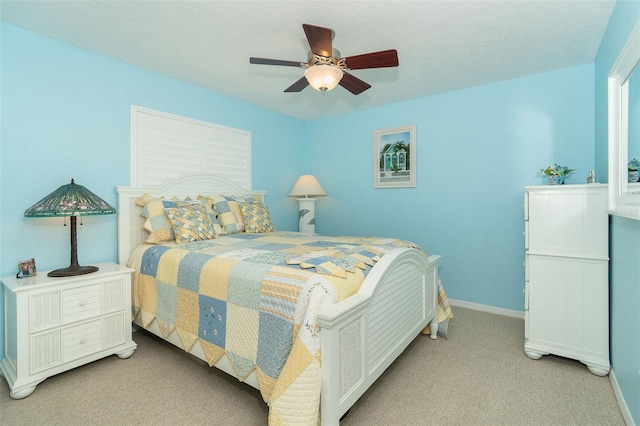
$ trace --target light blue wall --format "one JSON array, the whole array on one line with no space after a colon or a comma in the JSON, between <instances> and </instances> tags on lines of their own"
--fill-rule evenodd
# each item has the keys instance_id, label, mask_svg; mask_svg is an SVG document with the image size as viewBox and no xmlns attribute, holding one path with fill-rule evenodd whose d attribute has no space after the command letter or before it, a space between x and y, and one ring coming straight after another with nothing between
<instances>
[{"instance_id":1,"label":"light blue wall","mask_svg":"<svg viewBox=\"0 0 640 426\"><path fill-rule=\"evenodd\" d=\"M295 229L297 204L286 195L302 170L301 164L304 122L259 107L174 80L58 42L1 22L1 108L0 183L0 272L2 276L16 273L18 260L35 257L38 270L69 266L69 227L63 227L62 219L24 218L24 210L72 178L116 207L115 185L129 185L129 117L131 104L181 115L252 132L253 177L257 189L267 190L267 198L276 228ZM78 255L81 265L117 260L116 232L117 218L113 216L88 216L78 228ZM0 332L0 353L4 353L4 338ZM0 318L4 317L2 296L0 296ZM0 330L5 328L0 319Z\"/></svg>"},{"instance_id":2,"label":"light blue wall","mask_svg":"<svg viewBox=\"0 0 640 426\"><path fill-rule=\"evenodd\" d=\"M611 364L623 397L635 424L640 424L640 390L638 379L640 365L640 222L612 216L610 231L610 274L611 301L610 305L611 327ZM596 146L596 164L601 176L605 176L607 168L607 137L608 127L607 104L607 77L612 67L636 22L640 19L640 0L618 0L599 50L595 63L595 88L596 110L595 124Z\"/></svg>"},{"instance_id":3,"label":"light blue wall","mask_svg":"<svg viewBox=\"0 0 640 426\"><path fill-rule=\"evenodd\" d=\"M615 376L635 424L640 424L640 391L638 383L640 370L640 221L613 216L611 224L611 326L611 363Z\"/></svg>"},{"instance_id":4,"label":"light blue wall","mask_svg":"<svg viewBox=\"0 0 640 426\"><path fill-rule=\"evenodd\" d=\"M522 311L524 279L523 198L524 186L547 183L539 169L556 162L570 166L577 170L567 183L584 183L593 165L593 65L589 64L561 70L319 120L308 123L308 169L316 175L329 195L318 200L316 208L317 228L319 233L393 236L412 240L431 253L442 255L441 277L450 298ZM417 188L373 189L373 134L374 130L416 123L417 135Z\"/></svg>"}]
</instances>

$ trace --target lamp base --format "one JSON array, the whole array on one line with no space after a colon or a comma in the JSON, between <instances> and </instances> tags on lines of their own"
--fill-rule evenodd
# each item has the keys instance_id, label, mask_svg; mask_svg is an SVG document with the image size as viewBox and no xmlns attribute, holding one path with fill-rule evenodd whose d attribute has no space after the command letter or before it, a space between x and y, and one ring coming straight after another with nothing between
<instances>
[{"instance_id":1,"label":"lamp base","mask_svg":"<svg viewBox=\"0 0 640 426\"><path fill-rule=\"evenodd\" d=\"M51 271L47 275L50 277L63 277L81 275L95 272L99 270L99 268L95 266L86 266L72 265L72 266Z\"/></svg>"},{"instance_id":2,"label":"lamp base","mask_svg":"<svg viewBox=\"0 0 640 426\"><path fill-rule=\"evenodd\" d=\"M316 198L297 198L298 203L299 207L299 232L306 234L315 234L315 206Z\"/></svg>"}]
</instances>

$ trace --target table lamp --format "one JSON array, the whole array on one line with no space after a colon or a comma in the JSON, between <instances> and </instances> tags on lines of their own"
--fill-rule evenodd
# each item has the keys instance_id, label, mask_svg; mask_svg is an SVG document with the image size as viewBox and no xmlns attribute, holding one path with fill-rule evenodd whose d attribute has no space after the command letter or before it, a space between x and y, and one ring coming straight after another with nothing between
<instances>
[{"instance_id":1,"label":"table lamp","mask_svg":"<svg viewBox=\"0 0 640 426\"><path fill-rule=\"evenodd\" d=\"M300 176L289 194L290 197L297 197L299 208L299 232L311 234L315 233L315 204L316 198L308 198L315 196L323 196L327 195L325 191L317 180L313 175L304 175Z\"/></svg>"},{"instance_id":2,"label":"table lamp","mask_svg":"<svg viewBox=\"0 0 640 426\"><path fill-rule=\"evenodd\" d=\"M98 271L98 266L79 266L77 256L77 237L76 222L77 216L90 215L99 215L116 214L116 209L89 190L82 186L74 183L73 178L70 184L62 186L26 210L24 215L28 217L70 217L71 229L71 262L70 267L53 270L47 274L51 277L61 277L81 275Z\"/></svg>"}]
</instances>

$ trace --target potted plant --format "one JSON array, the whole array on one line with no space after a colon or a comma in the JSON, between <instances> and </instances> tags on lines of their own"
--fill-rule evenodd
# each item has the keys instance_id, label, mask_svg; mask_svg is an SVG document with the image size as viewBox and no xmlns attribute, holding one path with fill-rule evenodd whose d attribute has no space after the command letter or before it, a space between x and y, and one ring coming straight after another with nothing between
<instances>
[{"instance_id":1,"label":"potted plant","mask_svg":"<svg viewBox=\"0 0 640 426\"><path fill-rule=\"evenodd\" d=\"M640 167L640 161L635 158L634 158L628 162L628 181L629 183L633 183L638 182L639 178L639 174L638 171Z\"/></svg>"},{"instance_id":2,"label":"potted plant","mask_svg":"<svg viewBox=\"0 0 640 426\"><path fill-rule=\"evenodd\" d=\"M566 166L563 166L556 163L544 169L541 169L542 173L549 177L550 184L554 185L557 184L564 184L566 178L576 169L572 169Z\"/></svg>"}]
</instances>

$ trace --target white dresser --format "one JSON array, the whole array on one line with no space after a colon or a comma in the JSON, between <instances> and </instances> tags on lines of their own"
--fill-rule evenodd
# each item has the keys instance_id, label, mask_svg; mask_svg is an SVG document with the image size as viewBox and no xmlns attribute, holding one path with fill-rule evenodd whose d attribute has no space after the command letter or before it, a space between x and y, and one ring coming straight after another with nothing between
<instances>
[{"instance_id":1,"label":"white dresser","mask_svg":"<svg viewBox=\"0 0 640 426\"><path fill-rule=\"evenodd\" d=\"M524 208L525 222L525 352L531 359L538 359L545 355L552 354L578 360L586 365L593 374L605 376L610 370L609 351L608 220L608 197L607 186L603 184L580 185L531 186L526 188Z\"/></svg>"},{"instance_id":2,"label":"white dresser","mask_svg":"<svg viewBox=\"0 0 640 426\"><path fill-rule=\"evenodd\" d=\"M112 263L101 263L97 272L73 277L56 278L48 277L46 271L30 278L18 279L14 276L2 278L5 301L5 353L0 365L0 370L9 384L11 398L18 399L29 396L40 382L51 376L113 354L125 359L132 355L136 347L131 337L131 269Z\"/></svg>"}]
</instances>

